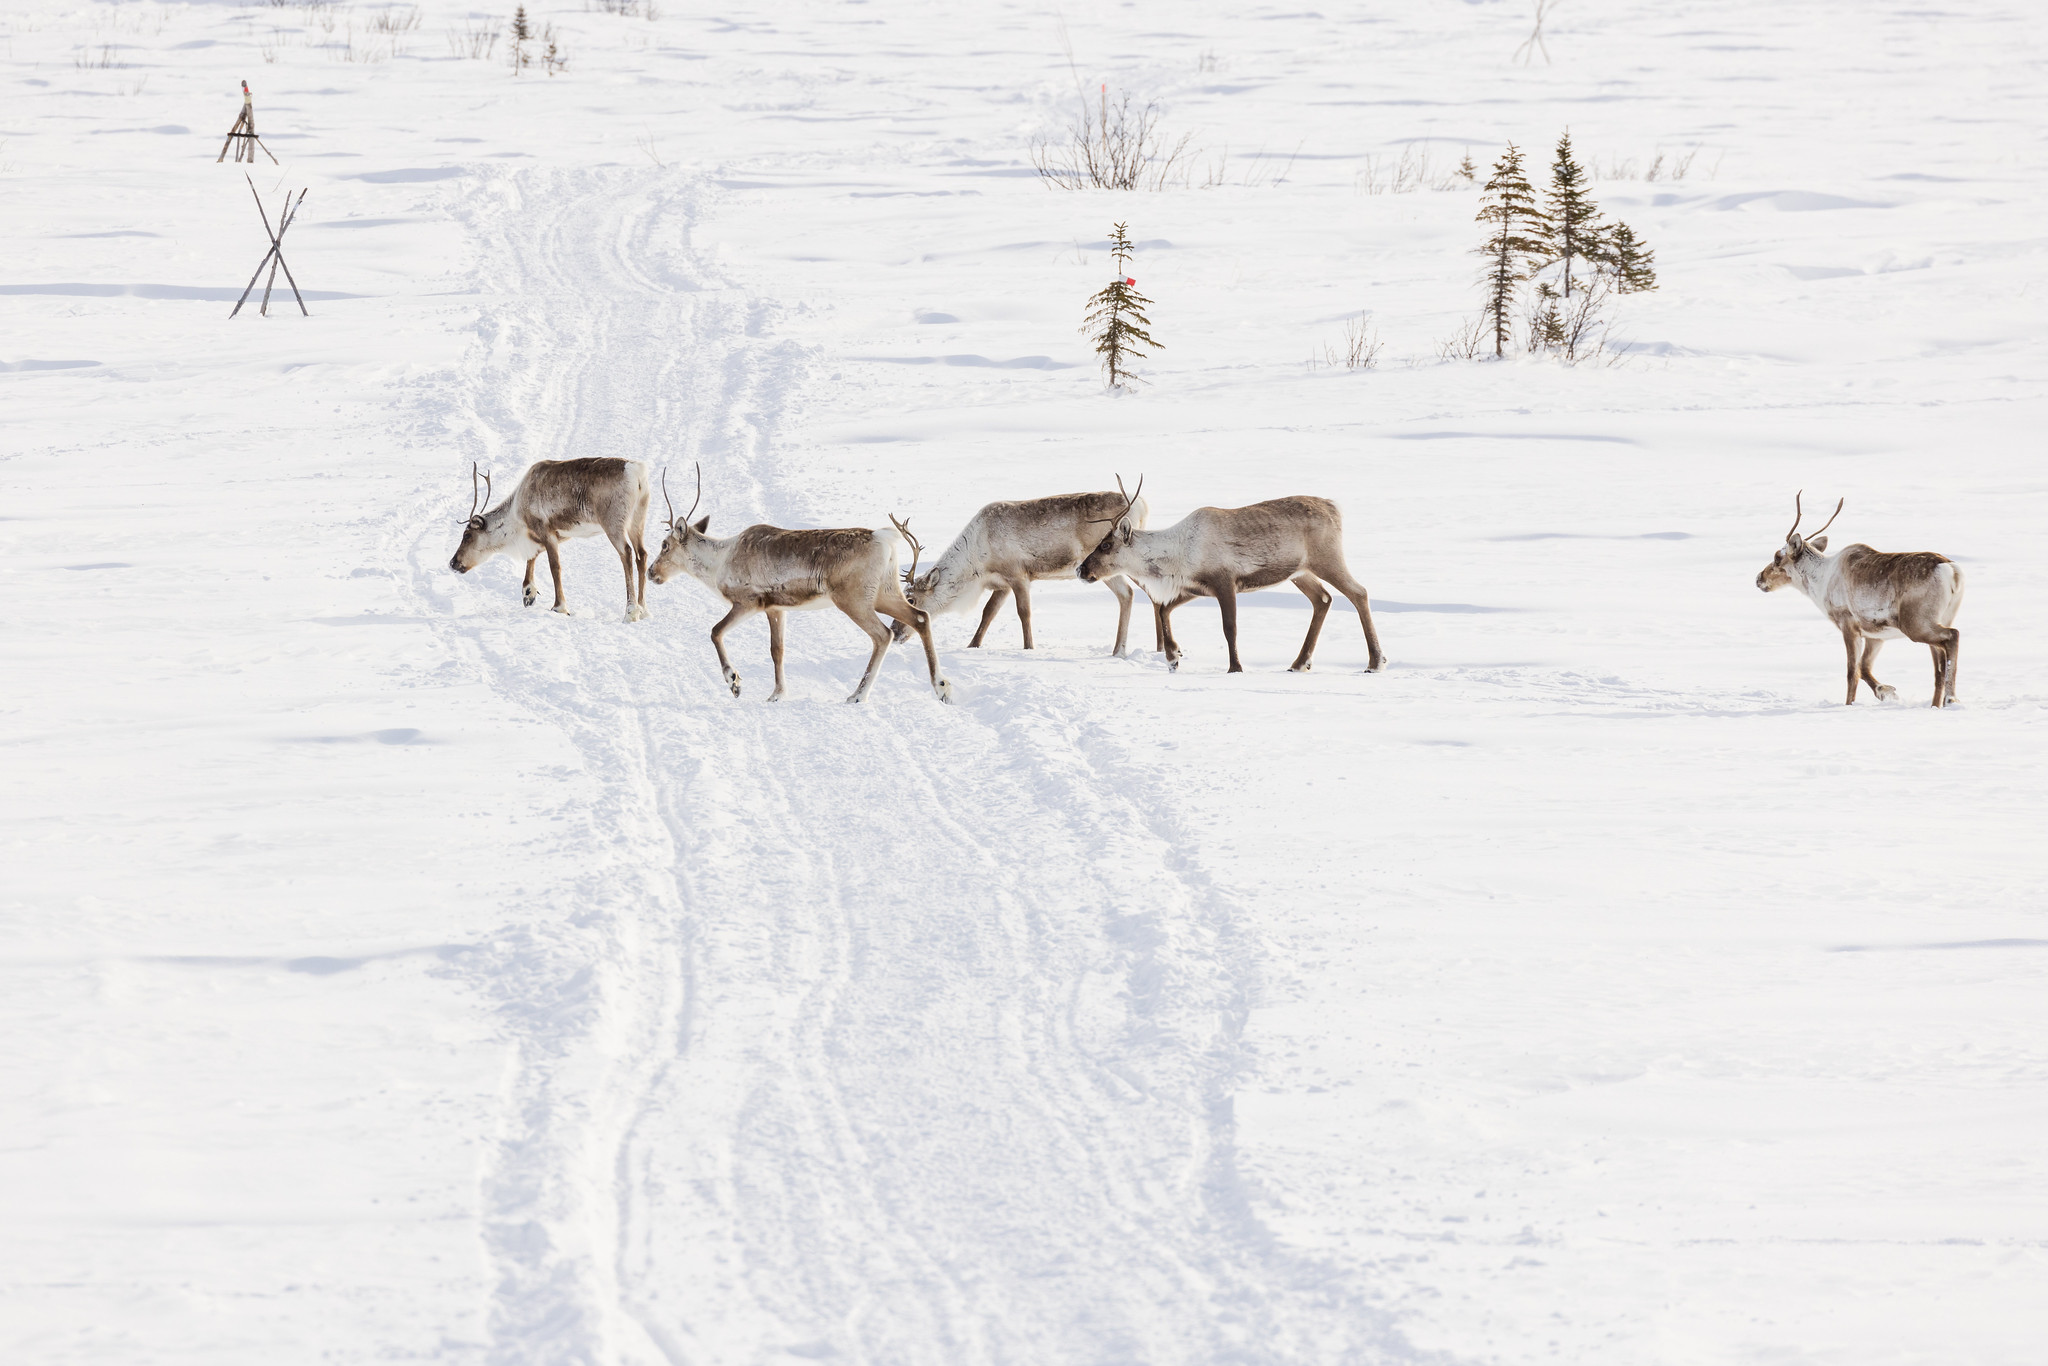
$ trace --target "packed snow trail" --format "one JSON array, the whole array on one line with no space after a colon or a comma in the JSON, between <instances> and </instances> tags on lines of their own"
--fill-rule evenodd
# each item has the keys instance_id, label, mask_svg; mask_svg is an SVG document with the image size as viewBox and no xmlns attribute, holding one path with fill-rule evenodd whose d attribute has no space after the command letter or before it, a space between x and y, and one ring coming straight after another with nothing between
<instances>
[{"instance_id":1,"label":"packed snow trail","mask_svg":"<svg viewBox=\"0 0 2048 1366\"><path fill-rule=\"evenodd\" d=\"M742 1361L782 1354L877 1362L1340 1360L1406 1355L1352 1288L1275 1247L1246 1210L1235 1177L1230 1096L1252 971L1227 899L1175 854L1171 815L1099 739L1083 744L1087 703L1063 683L1020 680L947 709L931 699L913 652L892 652L869 706L839 702L860 666L859 636L827 613L791 621L792 701L766 707L766 651L746 628L731 639L748 696L726 697L706 636L715 605L689 581L649 593L652 622L625 626L614 558L567 555L572 620L520 606L509 561L457 581L444 568L452 528L422 507L410 556L418 598L508 705L561 729L604 794L556 888L507 905L509 930L461 969L498 1002L519 1050L483 1204L498 1275L490 1356L499 1362ZM485 304L471 358L445 398L475 424L462 458L511 475L533 459L610 454L703 469L713 526L815 520L776 450L776 421L803 375L803 354L768 338L766 308L710 278L687 246L697 190L677 175L596 171L490 180L459 211L481 245ZM880 508L840 510L837 521L879 522Z\"/></svg>"}]
</instances>

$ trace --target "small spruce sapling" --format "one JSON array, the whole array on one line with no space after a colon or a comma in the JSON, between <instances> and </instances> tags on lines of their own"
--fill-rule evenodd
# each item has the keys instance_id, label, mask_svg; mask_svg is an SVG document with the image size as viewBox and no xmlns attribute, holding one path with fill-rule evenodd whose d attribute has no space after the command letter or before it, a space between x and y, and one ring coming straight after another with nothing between
<instances>
[{"instance_id":1,"label":"small spruce sapling","mask_svg":"<svg viewBox=\"0 0 2048 1366\"><path fill-rule=\"evenodd\" d=\"M523 5L516 8L511 31L512 44L511 63L515 75L531 62L524 47L534 36L530 27Z\"/></svg>"},{"instance_id":2,"label":"small spruce sapling","mask_svg":"<svg viewBox=\"0 0 2048 1366\"><path fill-rule=\"evenodd\" d=\"M1124 223L1115 223L1110 241L1118 277L1090 298L1082 332L1094 341L1096 352L1101 356L1111 389L1123 387L1134 378L1128 372L1129 362L1146 350L1163 348L1148 333L1150 323L1142 309L1153 301L1135 291L1135 280L1125 274L1133 250Z\"/></svg>"},{"instance_id":3,"label":"small spruce sapling","mask_svg":"<svg viewBox=\"0 0 2048 1366\"><path fill-rule=\"evenodd\" d=\"M1607 235L1605 246L1607 268L1614 277L1616 292L1633 293L1654 290L1658 287L1654 267L1654 254L1647 245L1639 240L1626 223L1616 223Z\"/></svg>"},{"instance_id":4,"label":"small spruce sapling","mask_svg":"<svg viewBox=\"0 0 2048 1366\"><path fill-rule=\"evenodd\" d=\"M1601 223L1599 209L1586 189L1586 173L1574 159L1568 130L1558 140L1551 175L1551 182L1546 192L1547 208L1542 234L1548 259L1562 264L1562 296L1569 300L1573 291L1573 265L1575 260L1596 263L1603 257L1605 229Z\"/></svg>"},{"instance_id":5,"label":"small spruce sapling","mask_svg":"<svg viewBox=\"0 0 2048 1366\"><path fill-rule=\"evenodd\" d=\"M1561 307L1562 299L1555 287L1547 281L1538 281L1527 321L1527 348L1531 353L1563 349L1567 339L1566 317ZM1583 285L1579 294L1587 296Z\"/></svg>"},{"instance_id":6,"label":"small spruce sapling","mask_svg":"<svg viewBox=\"0 0 2048 1366\"><path fill-rule=\"evenodd\" d=\"M1494 224L1494 231L1478 252L1487 262L1482 278L1487 292L1481 315L1492 334L1497 358L1503 356L1511 331L1512 314L1519 285L1530 277L1544 250L1545 217L1537 207L1535 197L1523 171L1522 154L1512 142L1495 166L1484 188L1485 197L1475 221Z\"/></svg>"}]
</instances>

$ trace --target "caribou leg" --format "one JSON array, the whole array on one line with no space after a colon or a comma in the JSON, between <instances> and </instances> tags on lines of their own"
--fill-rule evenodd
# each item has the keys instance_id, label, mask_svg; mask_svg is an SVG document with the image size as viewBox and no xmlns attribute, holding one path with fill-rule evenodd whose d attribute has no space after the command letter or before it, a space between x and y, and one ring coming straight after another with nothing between
<instances>
[{"instance_id":1,"label":"caribou leg","mask_svg":"<svg viewBox=\"0 0 2048 1366\"><path fill-rule=\"evenodd\" d=\"M1847 695L1845 705L1854 705L1859 682L1859 668L1861 648L1861 639L1853 627L1845 625L1842 629L1842 635L1847 655ZM1937 706L1939 690L1938 682L1939 660L1937 655Z\"/></svg>"},{"instance_id":2,"label":"caribou leg","mask_svg":"<svg viewBox=\"0 0 2048 1366\"><path fill-rule=\"evenodd\" d=\"M833 592L831 601L870 638L872 646L870 659L854 693L846 699L848 703L860 703L866 700L882 661L892 641L891 632L876 614L875 593L863 595L857 592Z\"/></svg>"},{"instance_id":3,"label":"caribou leg","mask_svg":"<svg viewBox=\"0 0 2048 1366\"><path fill-rule=\"evenodd\" d=\"M1034 648L1032 621L1032 608L1030 599L1029 578L1025 577L1014 580L1011 586L1015 597L1016 610L1021 624L1023 639L1023 648L1029 650Z\"/></svg>"},{"instance_id":4,"label":"caribou leg","mask_svg":"<svg viewBox=\"0 0 2048 1366\"><path fill-rule=\"evenodd\" d=\"M635 571L636 559L635 548L630 540L623 536L613 542L615 551L620 557L624 573L626 602L625 622L633 623L649 616L642 603L636 600L635 589Z\"/></svg>"},{"instance_id":5,"label":"caribou leg","mask_svg":"<svg viewBox=\"0 0 2048 1366\"><path fill-rule=\"evenodd\" d=\"M945 704L953 701L953 691L949 680L941 676L936 646L931 634L929 614L913 607L899 594L891 596L887 585L877 597L875 610L895 619L899 626L906 625L917 632L925 650L930 680L936 696Z\"/></svg>"},{"instance_id":6,"label":"caribou leg","mask_svg":"<svg viewBox=\"0 0 2048 1366\"><path fill-rule=\"evenodd\" d=\"M725 633L735 624L757 609L747 604L734 604L725 617L713 626L710 633L711 640L720 663L723 677L735 699L741 695L741 677L731 665L723 641Z\"/></svg>"},{"instance_id":7,"label":"caribou leg","mask_svg":"<svg viewBox=\"0 0 2048 1366\"><path fill-rule=\"evenodd\" d=\"M1171 630L1170 613L1187 602L1192 601L1197 594L1183 593L1167 604L1155 606L1156 620L1164 654L1170 671L1176 672L1181 658L1181 653Z\"/></svg>"},{"instance_id":8,"label":"caribou leg","mask_svg":"<svg viewBox=\"0 0 2048 1366\"><path fill-rule=\"evenodd\" d=\"M774 673L775 687L768 701L781 700L785 694L784 665L784 628L785 610L776 606L765 609L769 624L770 638L770 650Z\"/></svg>"},{"instance_id":9,"label":"caribou leg","mask_svg":"<svg viewBox=\"0 0 2048 1366\"><path fill-rule=\"evenodd\" d=\"M1896 689L1888 685L1883 685L1874 677L1873 664L1884 642L1881 637L1868 637L1864 639L1859 670L1861 679L1879 701L1888 701L1896 696Z\"/></svg>"},{"instance_id":10,"label":"caribou leg","mask_svg":"<svg viewBox=\"0 0 2048 1366\"><path fill-rule=\"evenodd\" d=\"M545 543L544 548L553 584L554 594L554 603L551 610L566 615L573 615L564 597L563 577L560 564L558 544L551 540Z\"/></svg>"},{"instance_id":11,"label":"caribou leg","mask_svg":"<svg viewBox=\"0 0 2048 1366\"><path fill-rule=\"evenodd\" d=\"M1294 576L1293 582L1312 602L1312 618L1298 657L1290 667L1290 671L1306 672L1311 669L1312 656L1333 597L1329 591L1313 573L1304 572Z\"/></svg>"},{"instance_id":12,"label":"caribou leg","mask_svg":"<svg viewBox=\"0 0 2048 1366\"><path fill-rule=\"evenodd\" d=\"M526 561L522 594L523 598L523 605L530 607L537 601L537 592L535 586L535 573L540 551Z\"/></svg>"},{"instance_id":13,"label":"caribou leg","mask_svg":"<svg viewBox=\"0 0 2048 1366\"><path fill-rule=\"evenodd\" d=\"M1237 644L1237 598L1234 580L1226 576L1220 576L1209 584L1219 605L1223 632L1227 647L1228 659L1228 673L1239 673L1244 671L1239 659Z\"/></svg>"},{"instance_id":14,"label":"caribou leg","mask_svg":"<svg viewBox=\"0 0 2048 1366\"><path fill-rule=\"evenodd\" d=\"M1324 566L1317 571L1322 579L1328 582L1351 601L1360 618L1369 656L1368 672L1378 672L1384 668L1385 659L1372 617L1366 589L1354 579L1342 564Z\"/></svg>"},{"instance_id":15,"label":"caribou leg","mask_svg":"<svg viewBox=\"0 0 2048 1366\"><path fill-rule=\"evenodd\" d=\"M1130 580L1120 575L1113 576L1105 581L1106 586L1117 596L1119 603L1119 616L1113 656L1121 658L1126 653L1129 624L1132 610L1133 590Z\"/></svg>"},{"instance_id":16,"label":"caribou leg","mask_svg":"<svg viewBox=\"0 0 2048 1366\"><path fill-rule=\"evenodd\" d=\"M1010 595L1010 589L1006 586L999 586L993 590L984 610L978 627L967 648L980 648L987 632L1001 607Z\"/></svg>"},{"instance_id":17,"label":"caribou leg","mask_svg":"<svg viewBox=\"0 0 2048 1366\"><path fill-rule=\"evenodd\" d=\"M1943 707L1954 700L1954 684L1961 633L1954 628L1935 626L1927 629L1914 638L1929 647L1933 656L1934 678L1933 707Z\"/></svg>"}]
</instances>

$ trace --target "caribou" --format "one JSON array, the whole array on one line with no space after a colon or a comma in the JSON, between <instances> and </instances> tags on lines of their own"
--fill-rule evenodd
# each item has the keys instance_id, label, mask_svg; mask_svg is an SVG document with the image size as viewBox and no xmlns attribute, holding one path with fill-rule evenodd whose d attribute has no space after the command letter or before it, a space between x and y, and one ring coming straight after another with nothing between
<instances>
[{"instance_id":1,"label":"caribou","mask_svg":"<svg viewBox=\"0 0 2048 1366\"><path fill-rule=\"evenodd\" d=\"M649 564L643 536L651 497L645 464L618 458L584 458L562 461L538 461L528 469L509 499L490 508L491 480L473 461L473 504L459 545L449 563L453 571L465 574L499 553L526 559L522 597L526 607L536 603L535 563L545 553L554 586L553 612L572 614L565 598L558 546L564 540L603 534L619 554L625 577L628 623L648 618L644 597Z\"/></svg>"},{"instance_id":2,"label":"caribou","mask_svg":"<svg viewBox=\"0 0 2048 1366\"><path fill-rule=\"evenodd\" d=\"M1885 640L1904 638L1927 645L1932 653L1934 678L1932 707L1939 708L1955 701L1955 683L1960 634L1951 624L1961 604L1965 586L1962 570L1946 557L1932 552L1883 553L1863 544L1851 544L1833 557L1826 556L1826 529L1840 515L1845 498L1818 532L1800 536L1803 491L1795 497L1795 520L1783 546L1755 580L1765 593L1796 585L1840 630L1847 656L1847 705L1854 705L1860 679L1880 702L1896 697L1896 688L1879 683L1871 668Z\"/></svg>"},{"instance_id":3,"label":"caribou","mask_svg":"<svg viewBox=\"0 0 2048 1366\"><path fill-rule=\"evenodd\" d=\"M982 508L923 576L905 576L904 596L911 605L935 616L969 608L983 588L992 590L968 648L979 648L1005 600L1013 595L1026 651L1034 648L1030 584L1039 580L1075 578L1078 564L1101 538L1094 527L1126 515L1142 530L1149 510L1141 498L1128 506L1119 492L1096 492L1059 495L1029 500L992 502ZM1112 574L1105 583L1119 601L1119 614L1113 654L1125 654L1134 590L1127 577ZM899 642L907 636L907 628L899 624L894 632Z\"/></svg>"},{"instance_id":4,"label":"caribou","mask_svg":"<svg viewBox=\"0 0 2048 1366\"><path fill-rule=\"evenodd\" d=\"M1341 514L1333 501L1311 496L1284 497L1239 508L1200 507L1173 526L1157 531L1142 530L1129 514L1139 505L1142 477L1136 491L1126 496L1110 530L1077 568L1078 577L1091 583L1120 573L1136 582L1154 603L1157 633L1170 670L1177 670L1181 655L1169 624L1172 611L1199 596L1214 597L1219 603L1231 674L1243 671L1237 651L1237 595L1292 580L1312 604L1312 619L1291 671L1307 672L1332 598L1325 581L1347 597L1359 613L1369 654L1368 672L1380 671L1385 663L1370 612L1366 590L1351 575L1344 559Z\"/></svg>"},{"instance_id":5,"label":"caribou","mask_svg":"<svg viewBox=\"0 0 2048 1366\"><path fill-rule=\"evenodd\" d=\"M709 632L726 683L735 698L741 696L741 677L731 664L722 639L731 627L758 611L768 616L775 685L770 702L784 698L784 615L789 611L836 606L870 638L873 652L849 704L866 700L892 638L877 612L915 630L923 642L932 688L941 702L953 701L952 684L942 676L927 614L905 601L898 582L899 547L907 541L913 550L912 573L921 548L905 522L891 517L892 528L789 530L758 523L724 539L708 535L709 514L692 523L703 490L699 466L696 500L682 517L676 517L663 480L669 528L648 575L659 586L678 574L689 574L722 598L731 608Z\"/></svg>"}]
</instances>

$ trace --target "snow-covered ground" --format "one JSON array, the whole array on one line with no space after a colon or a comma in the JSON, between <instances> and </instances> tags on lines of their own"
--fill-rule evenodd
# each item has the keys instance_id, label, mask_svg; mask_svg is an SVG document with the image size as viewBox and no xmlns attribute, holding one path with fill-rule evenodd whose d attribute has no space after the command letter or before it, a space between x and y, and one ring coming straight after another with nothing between
<instances>
[{"instance_id":1,"label":"snow-covered ground","mask_svg":"<svg viewBox=\"0 0 2048 1366\"><path fill-rule=\"evenodd\" d=\"M440 3L388 8L4 2L0 62L0 461L7 595L0 974L0 1358L10 1362L858 1362L2039 1363L2048 1339L2048 952L2043 423L2045 23L2025 5L1558 5L1527 66L1528 4L1031 6L660 0L657 16L534 6L569 62L559 77L457 56L449 31L507 17ZM791 700L768 706L765 624L730 637L748 695L725 694L705 634L719 609L693 582L650 589L651 622L623 624L616 561L599 541L565 554L573 618L520 608L516 564L448 573L475 459L508 486L528 461L576 454L702 466L712 526L912 524L934 553L982 502L1145 479L1157 526L1196 508L1306 491L1338 499L1392 665L1369 676L1355 614L1333 612L1311 675L1285 674L1308 613L1291 588L1244 600L1245 675L1227 676L1213 603L1177 614L1185 666L1109 657L1114 601L1100 587L1042 585L1031 654L1010 615L970 654L971 614L938 624L958 705L933 702L913 650L891 654L870 707L842 705L866 647L833 613L791 619ZM1476 310L1473 189L1378 193L1403 156L1489 161L1511 137L1540 165L1565 128L1610 173L1594 190L1656 248L1663 288L1622 302L1622 365L1442 362L1437 346ZM1957 709L1934 715L1925 651L1895 643L1880 664L1900 703L1842 708L1839 639L1805 600L1754 588L1803 487L1842 543L1944 551L1968 573ZM1047 191L1028 153L1100 85L1149 97L1199 151L1190 185L1155 194ZM285 253L314 310L225 316L265 246L240 168L214 162L246 78L255 90L265 199L311 187ZM1077 324L1124 219L1162 350L1135 395L1107 396ZM1365 309L1386 347L1374 371L1309 365Z\"/></svg>"}]
</instances>

